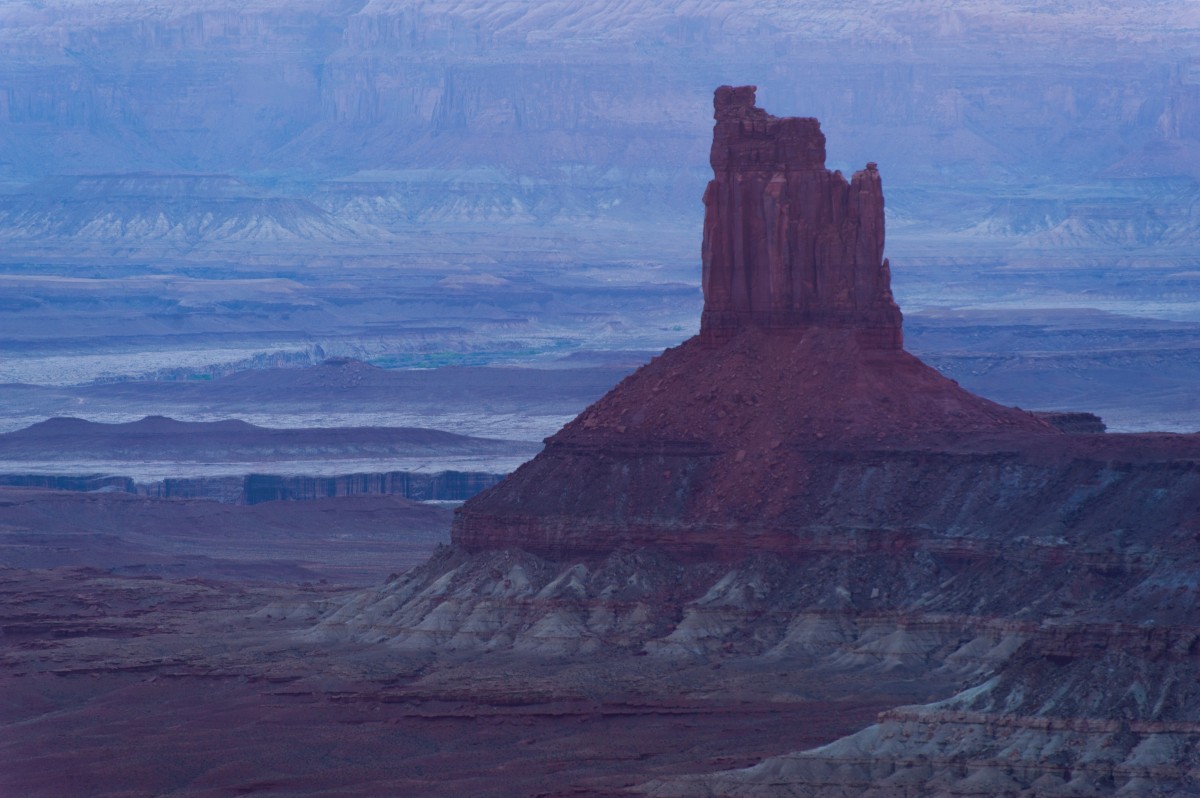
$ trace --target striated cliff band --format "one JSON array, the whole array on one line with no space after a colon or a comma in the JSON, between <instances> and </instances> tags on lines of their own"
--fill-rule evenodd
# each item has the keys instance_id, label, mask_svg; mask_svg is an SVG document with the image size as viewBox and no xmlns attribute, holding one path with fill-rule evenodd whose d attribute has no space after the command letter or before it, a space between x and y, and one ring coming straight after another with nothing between
<instances>
[{"instance_id":1,"label":"striated cliff band","mask_svg":"<svg viewBox=\"0 0 1200 798\"><path fill-rule=\"evenodd\" d=\"M868 701L893 706L856 734L789 755L813 743L779 720L779 738L760 744L761 763L727 770L715 759L691 760L708 773L670 774L625 787L654 796L1200 795L1200 620L1200 436L1107 434L1092 415L1041 416L976 397L905 352L883 252L883 194L874 164L847 179L824 168L824 138L815 119L775 118L755 106L754 87L718 88L703 247L705 303L701 334L649 362L548 440L541 454L458 510L449 546L429 563L329 610L303 637L323 644L346 641L453 659L455 672L488 673L500 662L524 664L505 673L530 675L524 688L464 679L476 701L491 691L555 695L582 657L611 675L587 694L604 705L636 681L644 701L763 701L787 708L799 701Z\"/></svg>"}]
</instances>

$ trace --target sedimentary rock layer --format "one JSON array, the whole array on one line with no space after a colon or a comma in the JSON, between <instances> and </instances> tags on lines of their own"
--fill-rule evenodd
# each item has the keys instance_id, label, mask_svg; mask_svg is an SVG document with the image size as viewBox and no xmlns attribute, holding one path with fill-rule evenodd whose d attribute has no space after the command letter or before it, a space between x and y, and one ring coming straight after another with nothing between
<instances>
[{"instance_id":1,"label":"sedimentary rock layer","mask_svg":"<svg viewBox=\"0 0 1200 798\"><path fill-rule=\"evenodd\" d=\"M715 123L710 159L714 175L703 196L706 209L702 250L705 303L701 325L701 338L712 343L724 341L745 327L802 328L827 326L854 329L861 343L874 348L899 349L901 345L901 314L891 295L889 265L884 258L884 203L879 171L872 162L850 180L825 168L825 139L815 118L776 118L755 106L755 86L722 87L714 93Z\"/></svg>"},{"instance_id":2,"label":"sedimentary rock layer","mask_svg":"<svg viewBox=\"0 0 1200 798\"><path fill-rule=\"evenodd\" d=\"M495 488L480 494L458 514L454 542L471 550L515 546L556 556L584 552L601 553L627 545L657 545L710 557L716 548L734 557L749 549L784 551L802 549L809 530L852 525L889 529L953 520L961 525L992 510L987 500L956 508L939 488L912 491L907 483L930 471L981 476L1021 462L1036 470L1038 461L1018 454L1020 436L1047 441L1039 456L1054 460L1066 436L1037 417L971 395L903 351L864 348L852 330L817 328L805 330L746 330L714 351L699 337L667 352L632 375L548 441L545 451Z\"/></svg>"},{"instance_id":3,"label":"sedimentary rock layer","mask_svg":"<svg viewBox=\"0 0 1200 798\"><path fill-rule=\"evenodd\" d=\"M814 119L775 119L754 106L751 87L719 89L704 249L706 305L702 333L639 369L546 442L543 453L461 508L452 531L453 544L427 564L328 613L306 636L312 643L372 641L409 652L503 653L531 658L648 657L671 667L684 660L762 668L751 691L775 686L764 673L805 674L805 689L853 697L889 678L893 697L920 686L925 704L901 700L873 726L817 749L767 759L752 768L647 782L638 789L655 796L809 796L817 798L985 795L1200 795L1200 704L1196 574L1200 572L1200 435L1104 435L1099 419L1082 413L1040 416L974 396L903 351L882 248L882 197L874 168L846 182L824 170L823 140Z\"/></svg>"}]
</instances>

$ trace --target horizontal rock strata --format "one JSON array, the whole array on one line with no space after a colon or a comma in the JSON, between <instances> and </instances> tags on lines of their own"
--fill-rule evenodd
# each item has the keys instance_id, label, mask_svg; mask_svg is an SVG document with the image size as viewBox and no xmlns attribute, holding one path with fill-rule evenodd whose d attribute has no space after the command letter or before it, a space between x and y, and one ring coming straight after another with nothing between
<instances>
[{"instance_id":1,"label":"horizontal rock strata","mask_svg":"<svg viewBox=\"0 0 1200 798\"><path fill-rule=\"evenodd\" d=\"M883 246L882 192L873 166L847 181L824 170L824 139L814 119L777 119L755 107L752 87L718 89L704 244L705 311L700 335L650 361L549 439L543 453L460 508L447 547L427 565L352 598L305 634L309 641L369 643L438 657L497 654L565 664L587 658L659 663L665 691L679 663L707 663L759 679L749 691L771 690L783 674L804 674L805 688L826 698L886 694L897 699L875 724L817 749L766 758L754 767L647 782L636 789L654 796L787 796L834 797L1200 795L1200 628L1196 623L1200 555L1200 435L1104 435L1102 421L1086 413L1033 414L975 397L904 351Z\"/></svg>"},{"instance_id":2,"label":"horizontal rock strata","mask_svg":"<svg viewBox=\"0 0 1200 798\"><path fill-rule=\"evenodd\" d=\"M710 160L715 175L704 195L706 211L702 252L705 304L701 322L701 338L713 344L727 339L744 327L801 328L826 326L853 329L864 346L899 350L902 341L900 312L891 295L889 265L884 259L884 201L878 169L873 162L847 182L841 173L825 170L825 139L815 118L776 118L755 106L755 87L723 87L715 91L715 124Z\"/></svg>"}]
</instances>

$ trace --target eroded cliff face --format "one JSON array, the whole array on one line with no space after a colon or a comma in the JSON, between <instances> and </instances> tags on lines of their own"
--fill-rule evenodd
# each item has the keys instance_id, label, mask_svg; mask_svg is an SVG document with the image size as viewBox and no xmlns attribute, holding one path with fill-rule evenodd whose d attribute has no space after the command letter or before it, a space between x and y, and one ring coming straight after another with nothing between
<instances>
[{"instance_id":1,"label":"eroded cliff face","mask_svg":"<svg viewBox=\"0 0 1200 798\"><path fill-rule=\"evenodd\" d=\"M711 344L727 340L745 327L784 328L836 327L855 330L861 344L874 348L899 349L902 343L901 314L891 294L889 265L884 258L884 202L878 168L871 162L848 183L840 173L825 169L825 139L815 118L776 118L755 106L755 86L721 87L714 93L715 123L710 161L715 175L703 196L706 211L702 252L705 303L700 336Z\"/></svg>"},{"instance_id":2,"label":"eroded cliff face","mask_svg":"<svg viewBox=\"0 0 1200 798\"><path fill-rule=\"evenodd\" d=\"M697 556L738 556L747 549L798 552L807 529L832 523L821 507L831 486L920 477L922 452L953 443L962 473L991 470L1016 435L1063 437L1059 429L1034 415L974 396L902 350L901 313L893 299L884 247L883 194L874 164L849 181L825 168L825 139L815 118L776 118L756 107L754 86L717 88L712 153L714 176L707 189L703 252L705 305L701 333L642 367L554 436L539 456L461 509L452 534L455 543L473 551L512 546L552 556L601 555L627 545L654 545ZM885 489L854 512L857 522L879 528L898 528L898 500L930 523L949 522L944 508L914 506L922 500ZM829 452L871 452L867 458L830 466ZM986 516L987 502L969 501Z\"/></svg>"},{"instance_id":3,"label":"eroded cliff face","mask_svg":"<svg viewBox=\"0 0 1200 798\"><path fill-rule=\"evenodd\" d=\"M847 182L824 170L823 138L814 119L773 119L753 104L753 89L719 89L704 253L706 303L703 333L644 365L550 439L540 455L460 508L451 540L431 562L329 612L304 636L313 643L372 642L397 651L463 659L470 675L501 660L521 666L602 661L631 674L655 673L656 700L679 695L682 662L725 670L698 680L702 695L777 700L783 690L825 701L870 693L891 706L874 726L816 749L767 757L752 768L653 780L636 789L657 796L1173 795L1200 795L1199 629L1195 622L1200 524L1200 435L1104 435L1099 419L1084 415L1040 416L974 396L904 351L883 253L882 201L876 169ZM568 689L551 677L538 690Z\"/></svg>"}]
</instances>

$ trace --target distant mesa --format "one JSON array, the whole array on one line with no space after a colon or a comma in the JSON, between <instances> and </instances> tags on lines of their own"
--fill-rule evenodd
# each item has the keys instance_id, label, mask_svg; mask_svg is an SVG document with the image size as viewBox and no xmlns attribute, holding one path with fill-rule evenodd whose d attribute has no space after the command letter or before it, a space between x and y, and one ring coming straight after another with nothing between
<instances>
[{"instance_id":1,"label":"distant mesa","mask_svg":"<svg viewBox=\"0 0 1200 798\"><path fill-rule=\"evenodd\" d=\"M59 460L87 455L115 460L145 457L156 459L196 459L258 457L273 459L288 457L349 457L369 454L442 453L524 453L536 448L530 443L462 435L442 430L414 427L332 427L286 428L261 427L235 418L216 421L183 421L156 415L125 423L100 423L72 417L55 417L12 432L0 434L0 458Z\"/></svg>"},{"instance_id":2,"label":"distant mesa","mask_svg":"<svg viewBox=\"0 0 1200 798\"><path fill-rule=\"evenodd\" d=\"M160 415L150 415L136 421L115 423L96 422L74 417L54 417L22 429L0 435L0 451L4 441L68 438L77 439L95 436L116 440L126 436L158 436L221 432L225 433L266 429L235 419L212 422L187 422Z\"/></svg>"}]
</instances>

